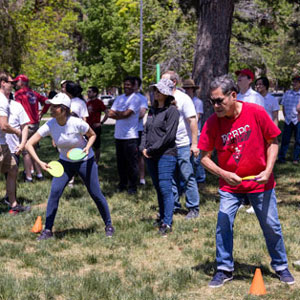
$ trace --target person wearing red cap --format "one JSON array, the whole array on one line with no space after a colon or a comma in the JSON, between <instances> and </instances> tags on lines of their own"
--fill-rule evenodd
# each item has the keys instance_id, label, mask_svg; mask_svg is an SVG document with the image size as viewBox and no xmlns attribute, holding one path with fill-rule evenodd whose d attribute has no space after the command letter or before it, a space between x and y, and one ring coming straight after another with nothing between
<instances>
[{"instance_id":1,"label":"person wearing red cap","mask_svg":"<svg viewBox=\"0 0 300 300\"><path fill-rule=\"evenodd\" d=\"M244 102L253 103L260 105L264 107L264 98L258 93L251 88L251 85L254 79L254 75L252 71L249 69L243 69L235 72L238 77L237 80L237 84L240 90L237 96L237 99Z\"/></svg>"},{"instance_id":2,"label":"person wearing red cap","mask_svg":"<svg viewBox=\"0 0 300 300\"><path fill-rule=\"evenodd\" d=\"M44 105L47 98L32 90L29 86L29 80L27 76L23 74L17 76L14 80L16 84L15 100L21 104L24 108L30 120L29 124L28 139L38 130L39 126L39 122L41 117L48 109L50 105ZM34 165L37 174L36 177L38 180L42 180L43 178L42 172L40 167L37 163L33 162L30 155L24 150L23 155L25 174L24 178L25 182L33 182L31 171ZM40 115L39 114L39 103L45 106L44 107Z\"/></svg>"}]
</instances>

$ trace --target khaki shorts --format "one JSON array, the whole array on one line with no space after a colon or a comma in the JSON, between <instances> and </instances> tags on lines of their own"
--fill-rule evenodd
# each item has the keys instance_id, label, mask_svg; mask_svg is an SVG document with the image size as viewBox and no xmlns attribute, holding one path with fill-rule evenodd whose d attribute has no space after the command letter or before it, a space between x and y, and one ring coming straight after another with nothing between
<instances>
[{"instance_id":1,"label":"khaki shorts","mask_svg":"<svg viewBox=\"0 0 300 300\"><path fill-rule=\"evenodd\" d=\"M8 145L0 145L0 172L2 173L6 173L14 167L16 166L16 161L11 154L10 149L9 151Z\"/></svg>"}]
</instances>

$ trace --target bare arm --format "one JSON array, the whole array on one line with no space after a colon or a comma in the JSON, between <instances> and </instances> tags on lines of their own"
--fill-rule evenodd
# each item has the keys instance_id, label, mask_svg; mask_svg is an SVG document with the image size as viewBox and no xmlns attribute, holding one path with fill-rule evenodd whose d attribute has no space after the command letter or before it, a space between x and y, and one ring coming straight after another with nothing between
<instances>
[{"instance_id":1,"label":"bare arm","mask_svg":"<svg viewBox=\"0 0 300 300\"><path fill-rule=\"evenodd\" d=\"M145 118L144 117L146 113L147 109L148 108L141 108L140 110L139 119Z\"/></svg>"},{"instance_id":2,"label":"bare arm","mask_svg":"<svg viewBox=\"0 0 300 300\"><path fill-rule=\"evenodd\" d=\"M272 117L273 121L276 125L277 127L278 125L278 111L273 111L272 113Z\"/></svg>"},{"instance_id":3,"label":"bare arm","mask_svg":"<svg viewBox=\"0 0 300 300\"><path fill-rule=\"evenodd\" d=\"M21 125L21 141L17 148L16 152L14 152L18 155L24 150L26 142L27 142L28 134L28 124L23 124L25 125Z\"/></svg>"},{"instance_id":4,"label":"bare arm","mask_svg":"<svg viewBox=\"0 0 300 300\"><path fill-rule=\"evenodd\" d=\"M88 138L88 140L87 144L83 150L88 156L89 151L96 139L96 135L94 131L89 127L89 129L87 133L85 134Z\"/></svg>"},{"instance_id":5,"label":"bare arm","mask_svg":"<svg viewBox=\"0 0 300 300\"><path fill-rule=\"evenodd\" d=\"M193 116L187 119L191 130L192 141L191 146L191 150L190 148L191 153L192 155L193 153L196 158L199 154L199 150L197 146L198 140L198 126L196 116Z\"/></svg>"},{"instance_id":6,"label":"bare arm","mask_svg":"<svg viewBox=\"0 0 300 300\"><path fill-rule=\"evenodd\" d=\"M16 134L19 138L21 135L21 130L17 129L18 128L13 128L8 122L8 117L4 116L0 116L0 128L3 132L12 134Z\"/></svg>"},{"instance_id":7,"label":"bare arm","mask_svg":"<svg viewBox=\"0 0 300 300\"><path fill-rule=\"evenodd\" d=\"M241 183L242 179L236 174L235 173L224 170L215 164L211 158L212 152L212 151L207 152L205 151L201 151L202 155L201 162L204 167L210 172L215 175L222 178L223 179L229 184L233 186L235 186Z\"/></svg>"},{"instance_id":8,"label":"bare arm","mask_svg":"<svg viewBox=\"0 0 300 300\"><path fill-rule=\"evenodd\" d=\"M25 146L26 149L34 160L40 165L43 170L47 171L48 168L50 168L47 163L44 162L40 160L34 148L34 144L35 145L40 141L42 137L41 136L37 131L27 142Z\"/></svg>"},{"instance_id":9,"label":"bare arm","mask_svg":"<svg viewBox=\"0 0 300 300\"><path fill-rule=\"evenodd\" d=\"M101 122L99 123L104 124L108 118L108 111L107 108L104 112L105 114Z\"/></svg>"},{"instance_id":10,"label":"bare arm","mask_svg":"<svg viewBox=\"0 0 300 300\"><path fill-rule=\"evenodd\" d=\"M108 113L108 117L112 118L116 120L125 119L129 117L130 117L130 116L133 112L133 111L129 109L125 111L115 111L110 109Z\"/></svg>"},{"instance_id":11,"label":"bare arm","mask_svg":"<svg viewBox=\"0 0 300 300\"><path fill-rule=\"evenodd\" d=\"M273 139L266 142L268 142L267 151L267 162L266 169L256 176L257 182L261 184L266 184L268 181L272 173L274 165L276 161L278 153L278 142L277 138L275 138Z\"/></svg>"}]
</instances>

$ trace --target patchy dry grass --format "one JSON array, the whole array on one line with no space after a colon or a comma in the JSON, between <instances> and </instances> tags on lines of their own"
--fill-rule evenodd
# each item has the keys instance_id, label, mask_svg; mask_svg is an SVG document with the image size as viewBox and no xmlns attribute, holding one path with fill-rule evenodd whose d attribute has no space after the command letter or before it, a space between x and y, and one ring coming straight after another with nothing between
<instances>
[{"instance_id":1,"label":"patchy dry grass","mask_svg":"<svg viewBox=\"0 0 300 300\"><path fill-rule=\"evenodd\" d=\"M41 215L45 220L45 207L50 187L51 178L47 175L46 181L30 185L20 182L18 188L19 199L33 208L30 213L13 216L7 215L7 206L0 204L0 272L0 299L50 299L61 300L136 299L259 299L248 294L253 275L256 267L261 267L268 294L262 299L300 299L300 272L293 267L291 262L300 259L300 226L299 209L300 197L299 193L300 173L298 167L288 163L276 166L278 206L291 270L297 282L291 287L280 284L269 265L270 260L261 231L255 216L246 214L244 210L238 213L235 224L234 254L235 260L235 280L219 289L208 289L208 284L215 270L215 228L218 209L217 179L209 175L207 187L201 194L200 218L186 222L183 215L175 215L174 220L174 232L166 238L160 237L152 224L155 218L157 207L156 196L149 177L147 177L147 185L139 190L137 196L132 197L124 193L116 193L117 174L111 126L105 126L103 133L102 158L99 168L99 175L103 191L109 203L116 232L112 240L105 237L103 223L98 214L94 204L78 177L74 189L66 188L62 197L55 224L55 239L37 243L36 236L30 230L37 216ZM50 145L50 140L45 139L41 145L40 153L43 158L48 161L59 156ZM4 180L0 184L0 196L4 196Z\"/></svg>"}]
</instances>

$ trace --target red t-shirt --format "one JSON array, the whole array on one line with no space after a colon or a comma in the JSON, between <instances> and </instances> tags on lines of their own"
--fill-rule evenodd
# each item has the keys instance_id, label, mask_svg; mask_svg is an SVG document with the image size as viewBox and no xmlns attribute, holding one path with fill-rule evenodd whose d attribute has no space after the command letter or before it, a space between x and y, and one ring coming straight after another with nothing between
<instances>
[{"instance_id":1,"label":"red t-shirt","mask_svg":"<svg viewBox=\"0 0 300 300\"><path fill-rule=\"evenodd\" d=\"M101 121L101 113L105 111L106 109L106 107L103 102L99 99L95 99L87 102L87 107L89 115L87 118L87 122L92 128L93 124L98 123Z\"/></svg>"},{"instance_id":2,"label":"red t-shirt","mask_svg":"<svg viewBox=\"0 0 300 300\"><path fill-rule=\"evenodd\" d=\"M34 91L27 87L24 87L15 92L15 100L21 104L24 108L30 120L29 124L34 124L39 123L39 110L38 103L40 102L44 107L41 113L45 113L48 109L50 105L44 104L47 99L47 98Z\"/></svg>"},{"instance_id":3,"label":"red t-shirt","mask_svg":"<svg viewBox=\"0 0 300 300\"><path fill-rule=\"evenodd\" d=\"M219 166L224 170L236 173L239 177L244 177L252 175L257 175L266 168L267 152L267 141L276 137L280 134L280 130L269 117L264 108L259 105L241 102L243 103L240 115L236 119L218 118L215 113L207 120L201 132L198 148L204 151L211 151L216 147ZM254 181L244 181L237 186L231 186L224 180L220 178L219 182L220 190L233 193L250 193L261 192L272 189L275 185L273 173L269 179L268 183L263 185L259 184Z\"/></svg>"}]
</instances>

